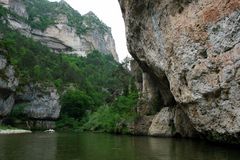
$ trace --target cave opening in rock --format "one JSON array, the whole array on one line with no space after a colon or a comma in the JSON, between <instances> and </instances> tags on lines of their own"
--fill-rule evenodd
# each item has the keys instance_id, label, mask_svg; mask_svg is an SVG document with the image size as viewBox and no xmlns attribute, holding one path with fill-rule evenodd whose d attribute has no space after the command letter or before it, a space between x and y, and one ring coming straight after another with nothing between
<instances>
[{"instance_id":1,"label":"cave opening in rock","mask_svg":"<svg viewBox=\"0 0 240 160\"><path fill-rule=\"evenodd\" d=\"M176 102L173 95L170 90L170 84L167 77L164 72L163 73L162 71L160 76L158 76L151 71L146 68L148 68L147 65L144 65L143 82L143 95L145 100L146 98L148 104L147 104L150 114L155 114L160 111L163 107L172 107L176 105ZM140 65L142 65L141 62Z\"/></svg>"}]
</instances>

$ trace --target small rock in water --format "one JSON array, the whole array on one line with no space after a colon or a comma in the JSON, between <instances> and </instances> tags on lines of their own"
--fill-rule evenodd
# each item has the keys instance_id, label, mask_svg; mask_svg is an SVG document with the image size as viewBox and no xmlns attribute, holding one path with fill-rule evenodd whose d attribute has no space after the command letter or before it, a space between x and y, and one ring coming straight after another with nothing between
<instances>
[{"instance_id":1,"label":"small rock in water","mask_svg":"<svg viewBox=\"0 0 240 160\"><path fill-rule=\"evenodd\" d=\"M48 130L43 131L49 133L54 133L56 131L52 129L48 129Z\"/></svg>"}]
</instances>

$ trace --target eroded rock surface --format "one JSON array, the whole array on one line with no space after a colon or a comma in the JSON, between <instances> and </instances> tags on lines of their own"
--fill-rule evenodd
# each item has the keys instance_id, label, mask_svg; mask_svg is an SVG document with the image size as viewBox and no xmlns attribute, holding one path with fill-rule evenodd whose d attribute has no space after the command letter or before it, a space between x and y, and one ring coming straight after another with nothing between
<instances>
[{"instance_id":1,"label":"eroded rock surface","mask_svg":"<svg viewBox=\"0 0 240 160\"><path fill-rule=\"evenodd\" d=\"M43 120L45 121L41 120L29 120L31 121L27 121L28 126L30 129L37 130L44 130L51 129L55 129L56 127L55 121L49 121Z\"/></svg>"},{"instance_id":2,"label":"eroded rock surface","mask_svg":"<svg viewBox=\"0 0 240 160\"><path fill-rule=\"evenodd\" d=\"M29 84L19 88L18 80L16 77L14 69L12 65L9 65L7 58L5 56L6 51L1 51L0 58L0 120L8 116L12 111L13 107L17 107L24 106L21 115L25 115L25 119L28 119L26 127L29 129L45 129L54 128L55 124L54 120L56 120L59 116L61 108L59 97L57 91L54 87L50 87L49 85L45 86L44 84Z\"/></svg>"},{"instance_id":3,"label":"eroded rock surface","mask_svg":"<svg viewBox=\"0 0 240 160\"><path fill-rule=\"evenodd\" d=\"M9 64L5 56L3 51L0 51L1 52L0 57L0 118L3 117L4 117L10 113L14 104L14 93L18 85L18 81L16 77L15 76L15 72L13 68L13 66L9 65Z\"/></svg>"},{"instance_id":4,"label":"eroded rock surface","mask_svg":"<svg viewBox=\"0 0 240 160\"><path fill-rule=\"evenodd\" d=\"M158 136L167 137L176 136L189 137L193 137L197 136L197 133L191 122L186 114L182 109L182 108L178 106L172 107L174 108L166 107L162 108L160 112L155 116L149 129L149 130L148 134L152 136Z\"/></svg>"},{"instance_id":5,"label":"eroded rock surface","mask_svg":"<svg viewBox=\"0 0 240 160\"><path fill-rule=\"evenodd\" d=\"M26 116L26 117L30 119L43 120L54 120L58 118L60 113L61 108L59 96L56 89L53 87L45 86L42 84L28 84L30 85L26 85L20 89L21 90L17 92L16 99L16 104L23 103L25 107L24 108L23 112Z\"/></svg>"},{"instance_id":6,"label":"eroded rock surface","mask_svg":"<svg viewBox=\"0 0 240 160\"><path fill-rule=\"evenodd\" d=\"M9 0L0 0L0 4L4 6L6 8L10 7L9 6Z\"/></svg>"},{"instance_id":7,"label":"eroded rock surface","mask_svg":"<svg viewBox=\"0 0 240 160\"><path fill-rule=\"evenodd\" d=\"M41 42L41 43L46 45L53 50L57 52L64 52L70 54L76 54L82 56L86 56L90 51L97 50L103 53L108 54L113 56L116 61L118 61L118 56L116 52L114 39L113 38L109 27L107 31L103 32L99 29L95 29L81 35L77 34L76 28L69 26L67 16L63 14L59 14L55 20L55 24L47 27L44 31L32 28L28 23L26 23L29 15L28 14L25 6L23 0L0 0L0 4L16 14L21 18L17 18L13 16L8 16L7 20L11 28L19 31L24 35L33 39ZM96 18L98 19L94 13L90 12L84 16L85 18L83 22L86 26L90 26L94 24L88 22L86 19L91 18ZM65 2L58 2L61 3L67 3ZM69 6L68 4L64 4ZM35 19L36 21L39 19ZM69 9L73 10L72 8Z\"/></svg>"},{"instance_id":8,"label":"eroded rock surface","mask_svg":"<svg viewBox=\"0 0 240 160\"><path fill-rule=\"evenodd\" d=\"M150 134L171 135L172 131L164 127L170 113L168 109L161 109L164 107L173 108L180 105L184 113L181 119L188 119L195 130L205 138L222 142L235 143L240 143L240 84L239 80L240 60L240 0L196 0L184 1L173 0L151 1L119 0L126 26L128 47L131 54L145 73L148 75L147 80L151 85L156 87L152 91L151 86L146 88L154 95L145 94L147 99L151 99L151 97L160 97L162 103L158 103L160 111L153 122L150 130ZM181 135L187 135L185 130ZM149 105L150 108L154 106Z\"/></svg>"}]
</instances>

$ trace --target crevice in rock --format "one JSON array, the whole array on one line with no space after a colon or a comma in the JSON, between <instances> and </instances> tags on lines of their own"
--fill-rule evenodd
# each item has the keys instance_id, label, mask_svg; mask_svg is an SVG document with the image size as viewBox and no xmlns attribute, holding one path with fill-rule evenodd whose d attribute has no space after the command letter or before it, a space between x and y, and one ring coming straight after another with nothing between
<instances>
[{"instance_id":1,"label":"crevice in rock","mask_svg":"<svg viewBox=\"0 0 240 160\"><path fill-rule=\"evenodd\" d=\"M168 7L170 11L169 12L170 14L174 16L175 14L179 13L179 14L183 12L184 8L191 3L195 1L198 1L196 0L173 0L171 1L173 2L169 3Z\"/></svg>"},{"instance_id":2,"label":"crevice in rock","mask_svg":"<svg viewBox=\"0 0 240 160\"><path fill-rule=\"evenodd\" d=\"M174 97L170 90L170 84L164 72L163 72L158 76L151 71L149 70L147 65L142 63L143 74L142 95L142 100L143 102L140 107L141 109L139 110L141 114L149 115L153 115L157 113L164 107L169 107L173 108L176 104L175 98Z\"/></svg>"},{"instance_id":3,"label":"crevice in rock","mask_svg":"<svg viewBox=\"0 0 240 160\"><path fill-rule=\"evenodd\" d=\"M15 96L15 105L26 103L30 103L31 101L31 100L20 98L19 96Z\"/></svg>"},{"instance_id":4,"label":"crevice in rock","mask_svg":"<svg viewBox=\"0 0 240 160\"><path fill-rule=\"evenodd\" d=\"M220 89L216 89L218 90L209 93L203 94L203 96L207 102L211 102L214 101L220 97L222 93L222 90Z\"/></svg>"},{"instance_id":5,"label":"crevice in rock","mask_svg":"<svg viewBox=\"0 0 240 160\"><path fill-rule=\"evenodd\" d=\"M155 83L158 90L158 94L159 100L161 106L172 106L176 105L176 102L173 95L170 90L170 84L165 74L164 72L160 79L157 76L153 75L151 76L156 80Z\"/></svg>"},{"instance_id":6,"label":"crevice in rock","mask_svg":"<svg viewBox=\"0 0 240 160\"><path fill-rule=\"evenodd\" d=\"M199 53L199 54L202 58L207 59L208 57L207 50L205 50Z\"/></svg>"},{"instance_id":7,"label":"crevice in rock","mask_svg":"<svg viewBox=\"0 0 240 160\"><path fill-rule=\"evenodd\" d=\"M12 94L12 91L7 89L1 88L0 89L0 97L5 100L6 99Z\"/></svg>"}]
</instances>

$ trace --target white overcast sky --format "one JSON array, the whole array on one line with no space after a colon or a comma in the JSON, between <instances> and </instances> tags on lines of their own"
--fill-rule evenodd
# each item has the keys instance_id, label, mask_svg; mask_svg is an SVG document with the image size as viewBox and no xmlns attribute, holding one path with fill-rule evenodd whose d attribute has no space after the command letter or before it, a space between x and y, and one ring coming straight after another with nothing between
<instances>
[{"instance_id":1,"label":"white overcast sky","mask_svg":"<svg viewBox=\"0 0 240 160\"><path fill-rule=\"evenodd\" d=\"M119 59L121 62L126 56L130 56L127 49L126 44L125 30L124 23L121 12L120 7L118 3L118 0L65 0L68 4L76 10L78 10L82 15L88 13L89 11L93 11L106 25L112 28L112 33L115 41L117 53L118 53ZM48 0L51 1L60 1L58 0Z\"/></svg>"}]
</instances>

